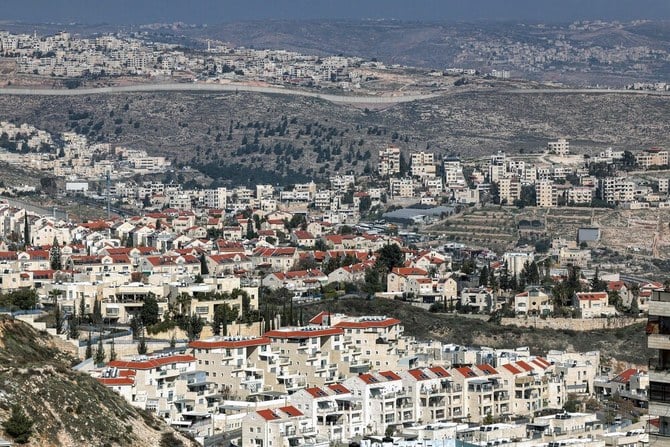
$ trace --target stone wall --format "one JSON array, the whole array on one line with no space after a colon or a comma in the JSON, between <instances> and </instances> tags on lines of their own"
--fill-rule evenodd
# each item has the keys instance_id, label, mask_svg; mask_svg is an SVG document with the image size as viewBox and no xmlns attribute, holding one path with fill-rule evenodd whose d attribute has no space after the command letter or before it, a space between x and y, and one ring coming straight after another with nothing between
<instances>
[{"instance_id":1,"label":"stone wall","mask_svg":"<svg viewBox=\"0 0 670 447\"><path fill-rule=\"evenodd\" d=\"M539 317L519 317L515 318L501 318L501 325L511 326L543 328L562 330L584 331L604 329L614 329L629 326L638 323L647 322L646 318L617 317L605 318L582 319L574 318L549 318L543 319Z\"/></svg>"}]
</instances>

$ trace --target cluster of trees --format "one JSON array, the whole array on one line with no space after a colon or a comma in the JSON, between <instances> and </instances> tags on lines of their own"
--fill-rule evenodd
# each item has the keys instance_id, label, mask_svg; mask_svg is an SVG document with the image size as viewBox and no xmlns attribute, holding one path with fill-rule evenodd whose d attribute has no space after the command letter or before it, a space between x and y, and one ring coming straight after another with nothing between
<instances>
[{"instance_id":1,"label":"cluster of trees","mask_svg":"<svg viewBox=\"0 0 670 447\"><path fill-rule=\"evenodd\" d=\"M404 256L399 246L395 244L388 244L381 248L377 253L377 259L374 266L366 271L365 276L365 282L362 290L370 296L385 289L386 281L386 276L391 272L393 268L402 266L404 262Z\"/></svg>"},{"instance_id":2,"label":"cluster of trees","mask_svg":"<svg viewBox=\"0 0 670 447\"><path fill-rule=\"evenodd\" d=\"M548 274L548 264L544 264L544 270L542 278L540 268L535 261L527 261L519 275L512 275L506 262L503 266L500 274L496 276L490 266L486 265L479 271L479 285L493 288L495 290L499 290L519 292L524 291L527 285L539 285L540 283L549 281Z\"/></svg>"},{"instance_id":3,"label":"cluster of trees","mask_svg":"<svg viewBox=\"0 0 670 447\"><path fill-rule=\"evenodd\" d=\"M12 291L5 294L0 294L0 307L15 310L27 310L34 309L37 304L38 295L34 289L17 289L19 290Z\"/></svg>"}]
</instances>

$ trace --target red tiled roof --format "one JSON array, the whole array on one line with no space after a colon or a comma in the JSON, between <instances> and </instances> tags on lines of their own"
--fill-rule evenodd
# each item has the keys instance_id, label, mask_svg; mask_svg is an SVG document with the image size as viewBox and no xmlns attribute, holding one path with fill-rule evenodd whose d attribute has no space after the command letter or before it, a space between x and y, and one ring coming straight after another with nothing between
<instances>
[{"instance_id":1,"label":"red tiled roof","mask_svg":"<svg viewBox=\"0 0 670 447\"><path fill-rule=\"evenodd\" d=\"M501 366L513 374L518 375L516 374L520 374L523 372L519 369L518 369L511 364L505 364Z\"/></svg>"},{"instance_id":2,"label":"red tiled roof","mask_svg":"<svg viewBox=\"0 0 670 447\"><path fill-rule=\"evenodd\" d=\"M341 335L343 334L343 330L339 328L323 328L313 329L297 328L290 330L275 330L269 331L264 334L265 337L276 338L305 338L322 336Z\"/></svg>"},{"instance_id":3,"label":"red tiled roof","mask_svg":"<svg viewBox=\"0 0 670 447\"><path fill-rule=\"evenodd\" d=\"M293 406L284 406L286 407L281 407L280 410L285 413L290 417L294 417L303 416L303 413Z\"/></svg>"},{"instance_id":4,"label":"red tiled roof","mask_svg":"<svg viewBox=\"0 0 670 447\"><path fill-rule=\"evenodd\" d=\"M529 364L524 361L518 361L515 363L526 371L530 372L534 370Z\"/></svg>"},{"instance_id":5,"label":"red tiled roof","mask_svg":"<svg viewBox=\"0 0 670 447\"><path fill-rule=\"evenodd\" d=\"M399 324L401 324L400 320L393 318L387 318L383 320L373 320L351 321L341 321L334 325L334 327L343 328L378 328L387 327Z\"/></svg>"},{"instance_id":6,"label":"red tiled roof","mask_svg":"<svg viewBox=\"0 0 670 447\"><path fill-rule=\"evenodd\" d=\"M363 381L367 384L379 383L379 379L378 379L374 376L371 374L359 374L358 378Z\"/></svg>"},{"instance_id":7,"label":"red tiled roof","mask_svg":"<svg viewBox=\"0 0 670 447\"><path fill-rule=\"evenodd\" d=\"M535 360L543 365L544 365L543 368L547 369L550 365L551 367L551 362L541 357L536 357L536 359Z\"/></svg>"},{"instance_id":8,"label":"red tiled roof","mask_svg":"<svg viewBox=\"0 0 670 447\"><path fill-rule=\"evenodd\" d=\"M477 377L477 375L473 370L468 367L459 367L455 369L464 377L467 378L473 377Z\"/></svg>"},{"instance_id":9,"label":"red tiled roof","mask_svg":"<svg viewBox=\"0 0 670 447\"><path fill-rule=\"evenodd\" d=\"M392 269L392 273L403 276L424 276L428 274L427 271L419 268L405 267L396 267Z\"/></svg>"},{"instance_id":10,"label":"red tiled roof","mask_svg":"<svg viewBox=\"0 0 670 447\"><path fill-rule=\"evenodd\" d=\"M446 377L450 377L450 375L448 371L444 368L440 366L436 366L438 367L433 367L429 368L429 370L441 378Z\"/></svg>"},{"instance_id":11,"label":"red tiled roof","mask_svg":"<svg viewBox=\"0 0 670 447\"><path fill-rule=\"evenodd\" d=\"M132 378L128 377L104 378L101 377L96 379L101 383L106 386L133 386L135 381Z\"/></svg>"},{"instance_id":12,"label":"red tiled roof","mask_svg":"<svg viewBox=\"0 0 670 447\"><path fill-rule=\"evenodd\" d=\"M423 370L419 369L412 369L407 372L411 375L418 381L431 379Z\"/></svg>"},{"instance_id":13,"label":"red tiled roof","mask_svg":"<svg viewBox=\"0 0 670 447\"><path fill-rule=\"evenodd\" d=\"M309 393L311 395L316 398L325 397L329 395L322 389L318 387L312 387L310 388L306 388L305 391Z\"/></svg>"},{"instance_id":14,"label":"red tiled roof","mask_svg":"<svg viewBox=\"0 0 670 447\"><path fill-rule=\"evenodd\" d=\"M378 373L388 380L391 381L402 380L400 379L402 378L392 371L385 371Z\"/></svg>"},{"instance_id":15,"label":"red tiled roof","mask_svg":"<svg viewBox=\"0 0 670 447\"><path fill-rule=\"evenodd\" d=\"M264 410L259 410L258 409L257 414L264 418L266 421L270 421L280 419L280 416L276 414L273 410L267 409Z\"/></svg>"},{"instance_id":16,"label":"red tiled roof","mask_svg":"<svg viewBox=\"0 0 670 447\"><path fill-rule=\"evenodd\" d=\"M324 317L331 314L330 313L326 311L322 311L311 319L309 322L310 324L321 325L323 324Z\"/></svg>"},{"instance_id":17,"label":"red tiled roof","mask_svg":"<svg viewBox=\"0 0 670 447\"><path fill-rule=\"evenodd\" d=\"M107 366L126 369L145 370L151 369L170 364L177 363L186 363L195 362L196 358L190 355L173 355L175 356L163 357L141 361L123 361L117 360L109 362Z\"/></svg>"},{"instance_id":18,"label":"red tiled roof","mask_svg":"<svg viewBox=\"0 0 670 447\"><path fill-rule=\"evenodd\" d=\"M607 297L607 292L577 292L576 295L578 300L586 301L599 300L606 299Z\"/></svg>"},{"instance_id":19,"label":"red tiled roof","mask_svg":"<svg viewBox=\"0 0 670 447\"><path fill-rule=\"evenodd\" d=\"M341 384L338 383L330 385L327 387L339 394L351 393L349 392L351 391Z\"/></svg>"},{"instance_id":20,"label":"red tiled roof","mask_svg":"<svg viewBox=\"0 0 670 447\"><path fill-rule=\"evenodd\" d=\"M631 368L624 371L614 378L612 381L620 383L628 383L633 375L635 375L638 371L637 369Z\"/></svg>"},{"instance_id":21,"label":"red tiled roof","mask_svg":"<svg viewBox=\"0 0 670 447\"><path fill-rule=\"evenodd\" d=\"M487 374L498 374L498 371L490 365L488 364L480 364L482 365L477 365L476 368L482 371Z\"/></svg>"},{"instance_id":22,"label":"red tiled roof","mask_svg":"<svg viewBox=\"0 0 670 447\"><path fill-rule=\"evenodd\" d=\"M219 340L200 340L189 342L189 348L206 349L214 349L225 348L229 349L236 348L257 346L266 345L271 343L270 339L266 337L260 337L256 338L253 338L241 340L223 339Z\"/></svg>"}]
</instances>

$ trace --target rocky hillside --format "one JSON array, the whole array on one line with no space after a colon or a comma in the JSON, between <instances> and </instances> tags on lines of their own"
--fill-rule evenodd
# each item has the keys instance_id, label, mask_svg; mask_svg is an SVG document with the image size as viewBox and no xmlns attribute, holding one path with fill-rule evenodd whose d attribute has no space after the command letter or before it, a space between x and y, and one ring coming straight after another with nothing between
<instances>
[{"instance_id":1,"label":"rocky hillside","mask_svg":"<svg viewBox=\"0 0 670 447\"><path fill-rule=\"evenodd\" d=\"M0 438L12 439L9 435L2 431L3 422L10 418L12 406L18 404L33 422L33 432L29 439L29 446L186 446L197 445L150 415L132 407L123 399L87 375L75 372L70 367L73 360L68 354L58 349L56 342L47 334L36 331L25 323L0 316Z\"/></svg>"},{"instance_id":2,"label":"rocky hillside","mask_svg":"<svg viewBox=\"0 0 670 447\"><path fill-rule=\"evenodd\" d=\"M163 92L62 97L31 96L27 97L0 96L0 116L18 125L25 122L55 133L71 131L87 135L90 140L143 149L154 155L164 155L173 161L197 168L211 178L240 184L300 182L326 178L333 173L355 172L360 174L375 170L378 150L391 142L406 152L427 149L438 154L457 153L465 157L482 156L501 150L514 153L545 149L547 141L562 136L568 138L576 151L595 152L611 146L619 150L637 150L652 146L666 147L670 142L669 97L613 94L516 94L496 84L484 85L467 86L434 99L396 105L383 110L366 110L306 97L252 93Z\"/></svg>"},{"instance_id":3,"label":"rocky hillside","mask_svg":"<svg viewBox=\"0 0 670 447\"><path fill-rule=\"evenodd\" d=\"M381 299L372 300L346 299L342 300L319 302L305 307L305 317L309 318L321 311L338 312L354 315L386 315L400 319L403 323L406 335L414 336L420 340L430 339L470 346L487 346L493 348L511 348L528 346L533 354L545 355L548 350L585 351L600 350L603 358L645 366L654 353L646 347L646 335L642 323L619 329L589 331L579 332L575 331L512 327L504 326L479 319L453 314L431 313L422 309L400 301Z\"/></svg>"}]
</instances>

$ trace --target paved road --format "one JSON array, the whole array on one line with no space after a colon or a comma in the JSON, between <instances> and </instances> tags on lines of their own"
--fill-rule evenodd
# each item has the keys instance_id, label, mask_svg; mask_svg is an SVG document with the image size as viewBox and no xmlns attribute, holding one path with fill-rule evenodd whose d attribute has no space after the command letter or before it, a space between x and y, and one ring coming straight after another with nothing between
<instances>
[{"instance_id":1,"label":"paved road","mask_svg":"<svg viewBox=\"0 0 670 447\"><path fill-rule=\"evenodd\" d=\"M393 104L433 98L440 95L436 94L388 96L351 96L327 94L275 87L265 87L231 84L181 83L168 83L164 84L142 84L127 86L117 86L93 88L61 89L2 88L0 88L0 95L35 96L74 96L98 94L110 94L136 92L195 91L208 92L254 92L270 94L295 95L321 99L336 103L349 104Z\"/></svg>"}]
</instances>

